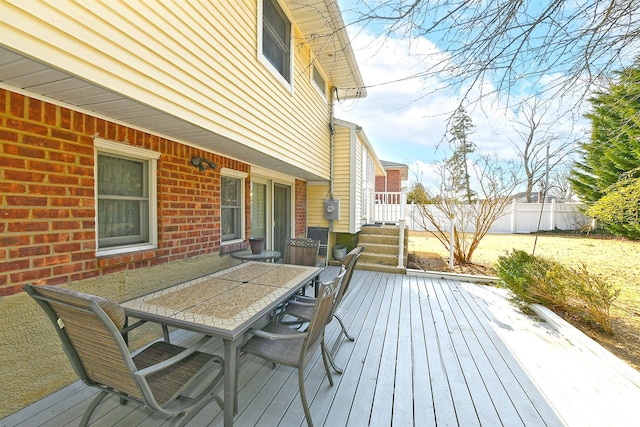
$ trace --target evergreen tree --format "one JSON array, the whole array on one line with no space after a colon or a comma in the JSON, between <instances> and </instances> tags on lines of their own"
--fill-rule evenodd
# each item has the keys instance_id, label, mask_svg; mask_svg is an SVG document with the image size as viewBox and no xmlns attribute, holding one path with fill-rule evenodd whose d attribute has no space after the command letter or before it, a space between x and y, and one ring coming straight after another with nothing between
<instances>
[{"instance_id":1,"label":"evergreen tree","mask_svg":"<svg viewBox=\"0 0 640 427\"><path fill-rule=\"evenodd\" d=\"M456 111L452 119L452 126L450 130L450 137L449 142L453 152L451 156L446 161L446 166L450 174L451 185L453 192L467 202L471 203L476 193L471 188L470 178L468 165L469 155L475 151L475 144L469 140L469 136L472 132L474 126L471 119L464 108L461 105Z\"/></svg>"},{"instance_id":2,"label":"evergreen tree","mask_svg":"<svg viewBox=\"0 0 640 427\"><path fill-rule=\"evenodd\" d=\"M581 159L573 166L571 182L575 191L587 205L592 206L614 191L619 191L622 183L639 176L640 166L640 62L636 61L634 65L617 73L617 79L604 90L599 92L589 100L593 110L586 116L591 120L592 128L591 139L580 146ZM625 218L629 215L616 215L610 211L610 215L598 217L607 229L617 234L629 237L637 237L637 225L630 224ZM609 204L610 208L616 206Z\"/></svg>"}]
</instances>

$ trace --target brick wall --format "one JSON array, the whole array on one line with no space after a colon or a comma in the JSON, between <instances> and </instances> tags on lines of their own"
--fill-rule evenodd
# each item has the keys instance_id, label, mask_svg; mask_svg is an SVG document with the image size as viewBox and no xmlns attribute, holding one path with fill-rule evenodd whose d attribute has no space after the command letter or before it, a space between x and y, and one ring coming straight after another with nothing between
<instances>
[{"instance_id":1,"label":"brick wall","mask_svg":"<svg viewBox=\"0 0 640 427\"><path fill-rule=\"evenodd\" d=\"M386 177L380 176L376 176L375 181L375 192L400 192L402 183L402 174L400 170L391 169L386 171L387 175Z\"/></svg>"},{"instance_id":2,"label":"brick wall","mask_svg":"<svg viewBox=\"0 0 640 427\"><path fill-rule=\"evenodd\" d=\"M306 181L296 180L295 183L295 226L294 237L306 237L306 229L307 207L307 190Z\"/></svg>"},{"instance_id":3,"label":"brick wall","mask_svg":"<svg viewBox=\"0 0 640 427\"><path fill-rule=\"evenodd\" d=\"M248 165L82 113L0 89L0 296L19 292L25 283L60 284L135 268L151 266L191 257L220 251L220 168L224 167L249 172ZM93 136L125 143L159 152L158 173L158 249L96 258ZM216 163L219 168L202 172L190 164L191 156L201 156ZM247 179L245 219L250 224L249 183ZM244 248L242 243L226 250Z\"/></svg>"}]
</instances>

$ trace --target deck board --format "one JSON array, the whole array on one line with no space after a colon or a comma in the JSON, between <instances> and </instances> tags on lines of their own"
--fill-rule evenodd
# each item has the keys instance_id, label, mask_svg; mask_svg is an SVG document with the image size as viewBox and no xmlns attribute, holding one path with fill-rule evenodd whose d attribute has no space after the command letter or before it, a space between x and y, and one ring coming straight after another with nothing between
<instances>
[{"instance_id":1,"label":"deck board","mask_svg":"<svg viewBox=\"0 0 640 427\"><path fill-rule=\"evenodd\" d=\"M413 378L413 395L414 425L418 425L428 427L436 426L435 415L434 397L431 386L429 366L428 347L428 342L427 334L413 334L412 355L414 367ZM413 277L409 277L410 303L409 309L411 314L411 331L424 329L424 317L422 313L422 307L426 300L426 296L424 288L424 279Z\"/></svg>"},{"instance_id":2,"label":"deck board","mask_svg":"<svg viewBox=\"0 0 640 427\"><path fill-rule=\"evenodd\" d=\"M336 390L332 404L326 416L325 425L333 425L337 426L346 425L368 425L371 404L377 369L367 362L369 354L375 354L374 348L381 348L381 341L378 346L376 338L379 334L374 334L374 330L378 324L380 304L386 293L387 288L378 284L383 280L382 275L377 275L372 272L362 272L360 286L352 291L357 291L359 298L347 299L340 311L349 331L356 339L355 344L347 341L341 343L337 355L344 356L350 349L350 358L338 357L335 361L346 368L340 379L340 385ZM355 303L359 299L363 302L360 304ZM347 365L343 365L345 361L349 361ZM375 361L372 356L369 361Z\"/></svg>"},{"instance_id":3,"label":"deck board","mask_svg":"<svg viewBox=\"0 0 640 427\"><path fill-rule=\"evenodd\" d=\"M504 302L497 304L495 295L478 285L453 281L357 270L353 277L352 286L339 312L350 333L357 338L354 343L341 336L338 322L332 321L326 329L326 339L330 349L336 341L335 363L346 368L343 375L333 374L334 386L330 388L320 355L316 354L305 373L305 384L315 426L322 426L499 426L558 426L568 424L562 420L579 421L587 425L615 420L620 426L637 420L626 414L607 414L591 419L575 412L585 409L568 391L541 391L539 384L545 382L540 369L522 363L510 336L518 333L503 314ZM239 409L235 425L286 426L306 426L298 390L297 370L282 366L272 367L271 363L243 354L240 359L239 390ZM0 427L75 426L96 392L77 382L0 421ZM108 398L95 414L92 426L164 426L170 421L131 404L122 407L115 398ZM215 402L211 402L188 423L189 427L219 427L223 425L222 412ZM608 380L624 394L639 392L622 377ZM172 331L173 342L191 342L198 337L186 331ZM223 349L221 340L213 340L206 350L222 355ZM558 351L569 350L569 340L549 334L552 339L558 339ZM570 401L549 403L548 396L560 397ZM324 273L326 278L335 271L329 269Z\"/></svg>"}]
</instances>

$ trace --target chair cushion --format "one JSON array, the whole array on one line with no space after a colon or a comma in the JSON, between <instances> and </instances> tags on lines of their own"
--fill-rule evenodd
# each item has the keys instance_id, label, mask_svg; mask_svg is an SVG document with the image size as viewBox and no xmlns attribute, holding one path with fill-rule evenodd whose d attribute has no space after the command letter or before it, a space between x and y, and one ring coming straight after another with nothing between
<instances>
[{"instance_id":1,"label":"chair cushion","mask_svg":"<svg viewBox=\"0 0 640 427\"><path fill-rule=\"evenodd\" d=\"M55 286L43 285L33 287L39 294L45 297L52 298L67 303L80 306L88 307L88 302L93 302L97 303L113 322L120 331L125 326L126 316L124 310L119 304L109 299L94 295L84 293L66 288Z\"/></svg>"}]
</instances>

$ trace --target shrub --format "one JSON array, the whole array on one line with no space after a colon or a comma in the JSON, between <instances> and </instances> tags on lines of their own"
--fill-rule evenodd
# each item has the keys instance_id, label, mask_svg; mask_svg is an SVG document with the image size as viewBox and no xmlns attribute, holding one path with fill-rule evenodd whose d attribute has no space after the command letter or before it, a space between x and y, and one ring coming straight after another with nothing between
<instances>
[{"instance_id":1,"label":"shrub","mask_svg":"<svg viewBox=\"0 0 640 427\"><path fill-rule=\"evenodd\" d=\"M514 250L509 255L498 257L497 273L501 280L510 288L518 302L526 304L537 303L548 305L556 305L558 301L564 299L560 294L561 289L556 285L555 281L549 281L547 276L555 277L563 274L557 270L560 266L553 262L542 257L537 257L521 250Z\"/></svg>"},{"instance_id":2,"label":"shrub","mask_svg":"<svg viewBox=\"0 0 640 427\"><path fill-rule=\"evenodd\" d=\"M555 261L532 255L520 250L515 250L498 258L497 273L501 280L513 293L517 301L523 304L539 303L554 308L560 308L565 310L585 312L592 320L596 322L608 333L612 333L610 314L610 307L618 296L620 291L616 289L600 276L589 273L586 266L582 265L580 269L574 269L563 265Z\"/></svg>"},{"instance_id":3,"label":"shrub","mask_svg":"<svg viewBox=\"0 0 640 427\"><path fill-rule=\"evenodd\" d=\"M610 307L620 294L620 289L616 289L600 276L589 272L583 263L577 273L581 279L575 289L575 294L578 300L588 312L591 318L599 324L600 324L604 331L608 333L612 333L612 328L610 314Z\"/></svg>"}]
</instances>

